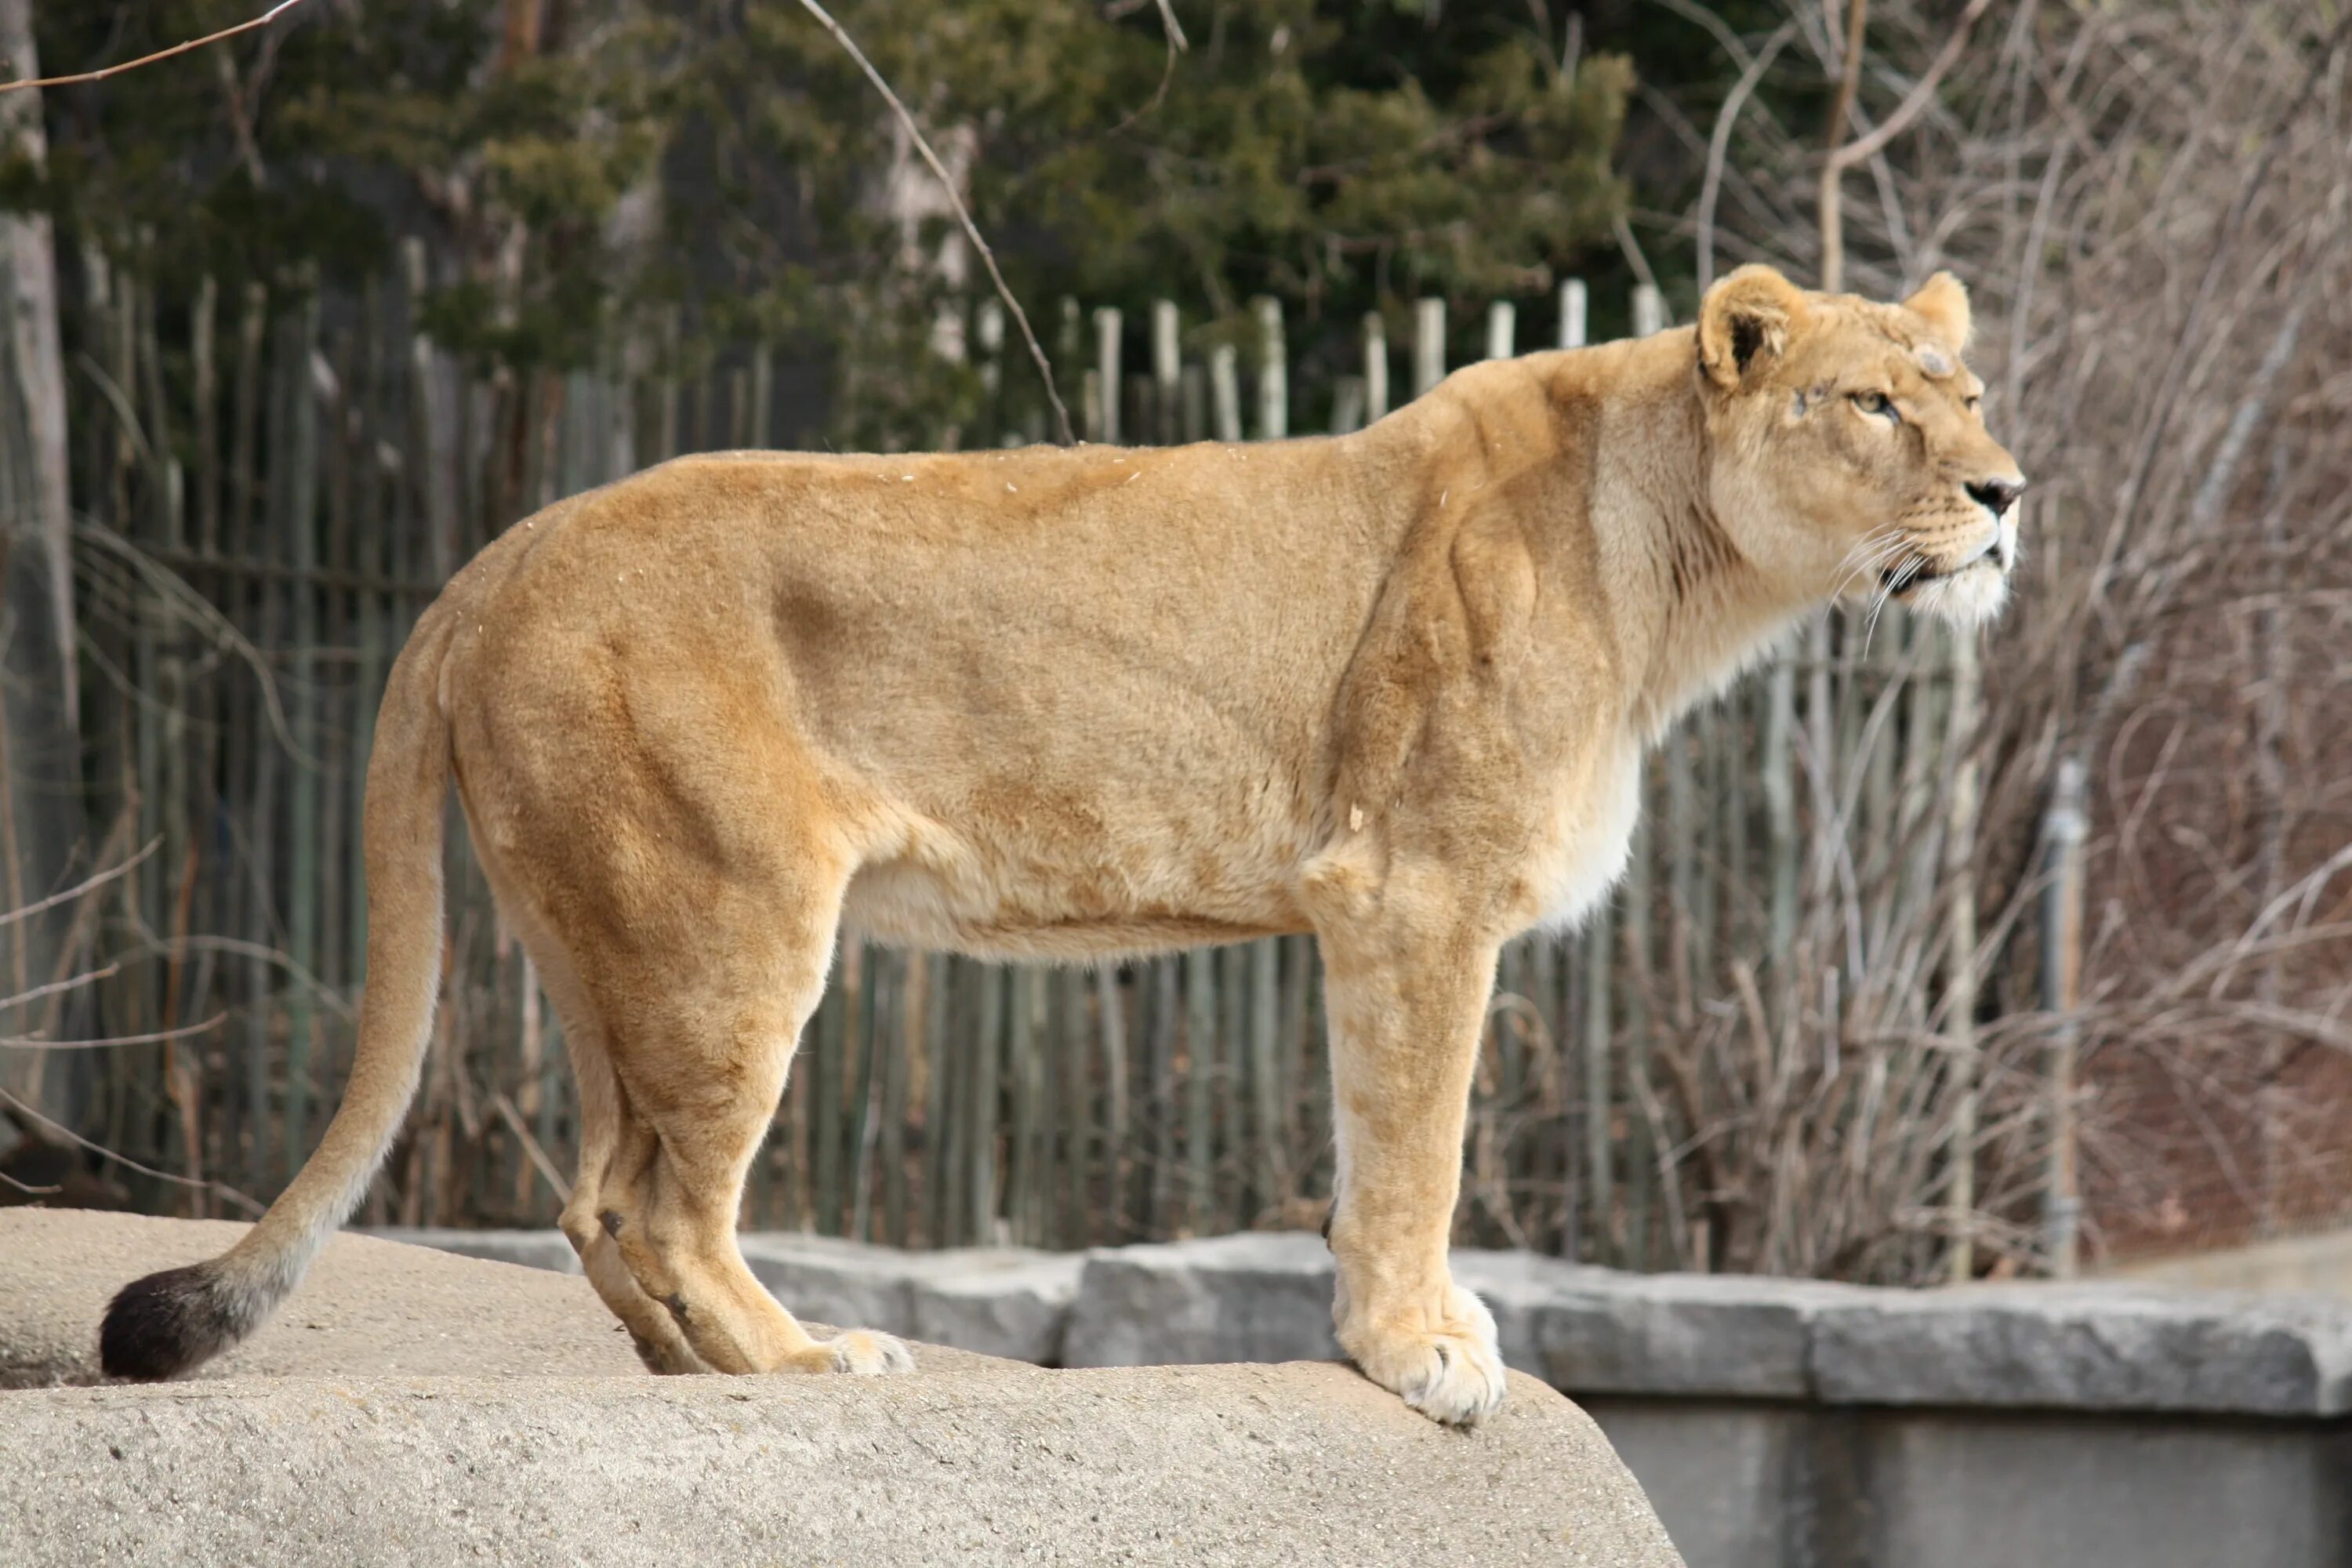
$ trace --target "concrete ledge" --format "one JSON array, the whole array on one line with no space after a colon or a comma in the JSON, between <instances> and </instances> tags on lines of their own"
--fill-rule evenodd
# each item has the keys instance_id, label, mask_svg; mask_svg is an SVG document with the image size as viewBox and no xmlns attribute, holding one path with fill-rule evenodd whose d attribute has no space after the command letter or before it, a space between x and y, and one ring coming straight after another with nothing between
<instances>
[{"instance_id":1,"label":"concrete ledge","mask_svg":"<svg viewBox=\"0 0 2352 1568\"><path fill-rule=\"evenodd\" d=\"M578 1255L568 1239L558 1230L491 1229L473 1230L445 1227L385 1227L353 1232L383 1240L451 1253L460 1256L572 1275L582 1273Z\"/></svg>"},{"instance_id":2,"label":"concrete ledge","mask_svg":"<svg viewBox=\"0 0 2352 1568\"><path fill-rule=\"evenodd\" d=\"M1864 1292L1861 1299L1826 1303L1812 1317L1812 1374L1820 1397L1833 1403L2047 1407L2093 1411L2179 1411L2272 1416L2335 1416L2352 1413L2352 1314L2339 1306L2170 1294L2117 1285L2006 1285L1915 1293Z\"/></svg>"},{"instance_id":3,"label":"concrete ledge","mask_svg":"<svg viewBox=\"0 0 2352 1568\"><path fill-rule=\"evenodd\" d=\"M1101 1249L1088 1253L1064 1340L1066 1365L1101 1366L1338 1359L1340 1354L1331 1321L1332 1264L1320 1237L1302 1233L1244 1233L1190 1242Z\"/></svg>"},{"instance_id":4,"label":"concrete ledge","mask_svg":"<svg viewBox=\"0 0 2352 1568\"><path fill-rule=\"evenodd\" d=\"M961 1267L910 1282L910 1337L983 1353L1048 1365L1066 1365L1065 1331L1080 1285L1084 1259L1080 1257L1017 1253L1012 1248L985 1254L975 1248Z\"/></svg>"}]
</instances>

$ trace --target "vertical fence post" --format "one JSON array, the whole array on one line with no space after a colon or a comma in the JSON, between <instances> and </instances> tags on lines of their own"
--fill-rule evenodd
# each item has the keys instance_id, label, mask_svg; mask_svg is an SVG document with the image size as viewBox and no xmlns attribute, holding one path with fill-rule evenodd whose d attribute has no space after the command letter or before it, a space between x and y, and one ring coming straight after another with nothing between
<instances>
[{"instance_id":1,"label":"vertical fence post","mask_svg":"<svg viewBox=\"0 0 2352 1568\"><path fill-rule=\"evenodd\" d=\"M1113 307L1102 307L1094 310L1097 408L1093 423L1098 433L1096 437L1107 444L1118 444L1121 438L1120 405L1122 311Z\"/></svg>"},{"instance_id":2,"label":"vertical fence post","mask_svg":"<svg viewBox=\"0 0 2352 1568\"><path fill-rule=\"evenodd\" d=\"M1415 302L1415 332L1413 349L1414 380L1413 393L1416 397L1433 389L1445 374L1446 306L1443 298L1428 297Z\"/></svg>"},{"instance_id":3,"label":"vertical fence post","mask_svg":"<svg viewBox=\"0 0 2352 1568\"><path fill-rule=\"evenodd\" d=\"M1977 1199L1976 1154L1980 1086L1974 1016L1979 996L1979 938L1975 889L1975 854L1979 779L1973 753L1979 704L1979 659L1974 636L1967 629L1952 628L1951 721L1947 741L1952 770L1942 868L1950 900L1946 970L1947 1037L1957 1089L1950 1152L1951 1180L1950 1209L1956 1231L1950 1255L1950 1277L1965 1282L1974 1273L1974 1212Z\"/></svg>"},{"instance_id":4,"label":"vertical fence post","mask_svg":"<svg viewBox=\"0 0 2352 1568\"><path fill-rule=\"evenodd\" d=\"M1102 1239L1112 1243L1124 1239L1128 1195L1127 1173L1131 1121L1130 1101L1130 1068L1125 1000L1116 963L1104 963L1094 973L1097 1027L1101 1043L1107 1094L1103 1110L1102 1137L1103 1194L1108 1225Z\"/></svg>"},{"instance_id":5,"label":"vertical fence post","mask_svg":"<svg viewBox=\"0 0 2352 1568\"><path fill-rule=\"evenodd\" d=\"M1615 1249L1612 1245L1613 1203L1612 1045L1612 904L1605 896L1592 910L1581 936L1584 963L1583 1074L1584 1191L1588 1219L1582 1229L1584 1243L1580 1258L1572 1243L1566 1250L1573 1259L1595 1262L1612 1261Z\"/></svg>"},{"instance_id":6,"label":"vertical fence post","mask_svg":"<svg viewBox=\"0 0 2352 1568\"><path fill-rule=\"evenodd\" d=\"M2043 1196L2043 1218L2048 1269L2054 1278L2070 1279L2077 1273L2078 1193L2074 1092L2080 1026L2078 1015L2083 907L2083 846L2086 834L2084 762L2071 755L2059 762L2045 830L2048 858L2042 904L2042 1003L2053 1018L2046 1070L2051 1121Z\"/></svg>"},{"instance_id":7,"label":"vertical fence post","mask_svg":"<svg viewBox=\"0 0 2352 1568\"><path fill-rule=\"evenodd\" d=\"M1559 346L1564 349L1584 347L1588 341L1588 286L1580 279L1570 279L1560 283L1559 292Z\"/></svg>"},{"instance_id":8,"label":"vertical fence post","mask_svg":"<svg viewBox=\"0 0 2352 1568\"><path fill-rule=\"evenodd\" d=\"M1173 301L1163 300L1153 302L1151 320L1152 375L1154 395L1155 438L1162 445L1173 445L1180 437L1181 408L1181 348L1179 310Z\"/></svg>"},{"instance_id":9,"label":"vertical fence post","mask_svg":"<svg viewBox=\"0 0 2352 1568\"><path fill-rule=\"evenodd\" d=\"M1255 300L1254 309L1258 332L1260 362L1258 386L1258 438L1276 441L1288 435L1288 387L1282 301L1271 296L1263 296Z\"/></svg>"},{"instance_id":10,"label":"vertical fence post","mask_svg":"<svg viewBox=\"0 0 2352 1568\"><path fill-rule=\"evenodd\" d=\"M971 1052L971 1086L964 1153L968 1167L964 1192L968 1202L966 1240L974 1245L989 1245L997 1239L996 1144L1001 1118L999 1075L1003 1038L1005 973L1000 965L982 965L977 984L980 1016Z\"/></svg>"},{"instance_id":11,"label":"vertical fence post","mask_svg":"<svg viewBox=\"0 0 2352 1568\"><path fill-rule=\"evenodd\" d=\"M1647 337L1664 330L1666 321L1663 293L1655 285L1641 284L1636 286L1633 293L1633 331L1636 338Z\"/></svg>"},{"instance_id":12,"label":"vertical fence post","mask_svg":"<svg viewBox=\"0 0 2352 1568\"><path fill-rule=\"evenodd\" d=\"M1509 359L1515 355L1516 305L1510 300L1495 300L1489 306L1486 320L1486 356L1489 360Z\"/></svg>"},{"instance_id":13,"label":"vertical fence post","mask_svg":"<svg viewBox=\"0 0 2352 1568\"><path fill-rule=\"evenodd\" d=\"M1242 436L1236 351L1231 343L1221 343L1213 348L1210 358L1210 375L1215 440L1230 443L1240 442Z\"/></svg>"},{"instance_id":14,"label":"vertical fence post","mask_svg":"<svg viewBox=\"0 0 2352 1568\"><path fill-rule=\"evenodd\" d=\"M1390 365L1384 320L1378 311L1366 313L1363 319L1363 370L1367 423L1376 422L1390 411Z\"/></svg>"},{"instance_id":15,"label":"vertical fence post","mask_svg":"<svg viewBox=\"0 0 2352 1568\"><path fill-rule=\"evenodd\" d=\"M1282 1088L1278 1065L1279 986L1279 942L1266 938L1249 946L1249 1019L1247 1030L1255 1156L1252 1173L1253 1199L1256 1213L1271 1211L1278 1201L1283 1159L1280 1142L1284 1118L1278 1097Z\"/></svg>"},{"instance_id":16,"label":"vertical fence post","mask_svg":"<svg viewBox=\"0 0 2352 1568\"><path fill-rule=\"evenodd\" d=\"M1185 1157L1188 1169L1185 1208L1187 1226L1196 1234L1212 1225L1215 1165L1213 1151L1213 1077L1217 1025L1214 951L1193 949L1184 954L1187 1103Z\"/></svg>"},{"instance_id":17,"label":"vertical fence post","mask_svg":"<svg viewBox=\"0 0 2352 1568\"><path fill-rule=\"evenodd\" d=\"M1161 957L1150 964L1150 1059L1147 1076L1153 1118L1153 1164L1148 1194L1148 1217L1152 1227L1161 1234L1174 1234L1179 1225L1178 1168L1180 1149L1179 1111L1176 1098L1178 1047L1183 1024L1182 966L1175 957Z\"/></svg>"},{"instance_id":18,"label":"vertical fence post","mask_svg":"<svg viewBox=\"0 0 2352 1568\"><path fill-rule=\"evenodd\" d=\"M1363 427L1364 388L1362 379L1357 376L1342 375L1335 377L1329 430L1332 435L1345 435Z\"/></svg>"},{"instance_id":19,"label":"vertical fence post","mask_svg":"<svg viewBox=\"0 0 2352 1568\"><path fill-rule=\"evenodd\" d=\"M924 1146L926 1190L923 1227L925 1245L935 1249L951 1245L955 1229L963 1220L960 1206L961 1131L951 1119L961 1108L973 1042L966 1037L950 1045L949 1022L968 994L956 987L957 963L943 953L917 954L922 983L920 1025L927 1073ZM910 1016L916 1002L909 998Z\"/></svg>"}]
</instances>

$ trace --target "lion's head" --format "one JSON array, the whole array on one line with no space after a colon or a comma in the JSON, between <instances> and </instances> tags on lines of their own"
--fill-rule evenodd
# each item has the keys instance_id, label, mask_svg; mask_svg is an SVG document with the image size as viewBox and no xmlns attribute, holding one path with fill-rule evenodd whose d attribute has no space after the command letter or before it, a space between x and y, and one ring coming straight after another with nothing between
<instances>
[{"instance_id":1,"label":"lion's head","mask_svg":"<svg viewBox=\"0 0 2352 1568\"><path fill-rule=\"evenodd\" d=\"M1970 330L1966 290L1949 273L1937 273L1900 306L1801 290L1772 268L1748 265L1717 281L1703 298L1697 329L1700 385L1713 454L1712 495L1718 515L1748 558L1784 575L1795 594L1868 600L1885 595L1964 626L1984 622L2000 610L2016 553L2016 499L2026 484L2014 458L1988 434L1980 412L1982 384L1960 361Z\"/></svg>"}]
</instances>

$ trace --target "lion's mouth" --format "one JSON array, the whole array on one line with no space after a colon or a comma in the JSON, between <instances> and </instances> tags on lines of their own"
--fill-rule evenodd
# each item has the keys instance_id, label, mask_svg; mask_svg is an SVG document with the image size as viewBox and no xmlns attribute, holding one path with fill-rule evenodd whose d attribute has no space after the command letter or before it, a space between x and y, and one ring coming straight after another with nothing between
<instances>
[{"instance_id":1,"label":"lion's mouth","mask_svg":"<svg viewBox=\"0 0 2352 1568\"><path fill-rule=\"evenodd\" d=\"M1927 556L1915 554L1906 557L1884 569L1880 578L1882 588L1890 596L1897 598L1927 584L1954 578L1982 567L2001 570L1998 539L1976 555L1950 566L1940 566Z\"/></svg>"}]
</instances>

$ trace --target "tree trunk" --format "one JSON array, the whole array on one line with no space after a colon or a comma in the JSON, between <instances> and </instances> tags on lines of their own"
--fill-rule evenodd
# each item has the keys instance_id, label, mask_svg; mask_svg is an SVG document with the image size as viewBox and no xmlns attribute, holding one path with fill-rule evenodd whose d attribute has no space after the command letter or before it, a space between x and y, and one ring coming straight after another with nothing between
<instances>
[{"instance_id":1,"label":"tree trunk","mask_svg":"<svg viewBox=\"0 0 2352 1568\"><path fill-rule=\"evenodd\" d=\"M0 404L12 427L0 434L0 644L5 647L6 676L0 703L0 905L14 907L54 889L69 865L80 827L78 754L79 696L76 661L65 391L52 225L44 213L0 212L0 285L5 302L4 375L10 384ZM0 934L0 994L50 980L61 920L24 921ZM47 160L40 90L29 89L0 97L0 144L40 172ZM39 76L29 0L0 0L0 74L11 79ZM45 1055L0 1052L0 1082L18 1097L40 1101Z\"/></svg>"}]
</instances>

